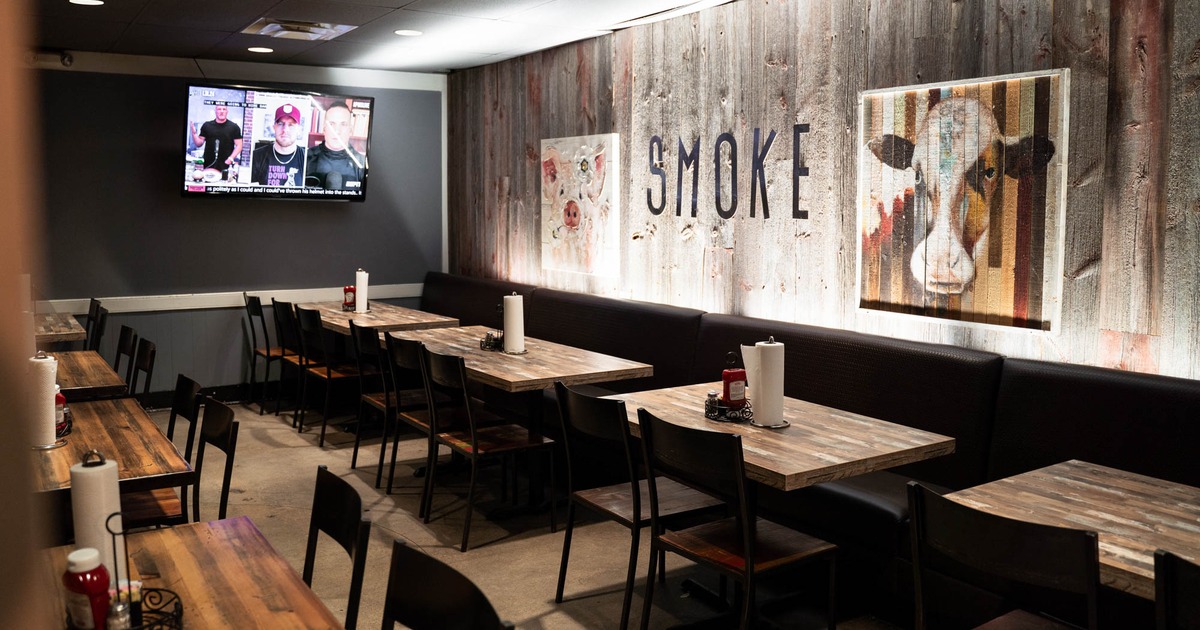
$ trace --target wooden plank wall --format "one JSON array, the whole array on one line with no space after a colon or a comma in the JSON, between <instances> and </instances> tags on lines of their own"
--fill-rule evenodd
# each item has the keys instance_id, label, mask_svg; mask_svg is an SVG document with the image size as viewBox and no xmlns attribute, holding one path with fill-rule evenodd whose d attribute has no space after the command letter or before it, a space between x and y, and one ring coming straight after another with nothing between
<instances>
[{"instance_id":1,"label":"wooden plank wall","mask_svg":"<svg viewBox=\"0 0 1200 630\"><path fill-rule=\"evenodd\" d=\"M1045 3L1026 0L888 0L815 2L744 0L700 12L449 76L451 271L554 287L987 349L1013 356L1100 365L1200 378L1196 349L1200 332L1200 182L1194 175L1200 144L1195 121L1200 113L1200 0L1154 0L1151 12L1132 0ZM858 94L864 90L1051 69L1071 69L1060 313L1053 332L1020 331L860 310L856 306ZM617 132L621 138L622 273L620 279L545 272L540 269L538 147L542 138ZM766 202L752 174L756 153L773 130L777 135L761 163ZM661 136L666 185L650 169L652 136ZM687 153L699 146L697 163L680 177L680 144ZM718 208L731 209L735 181L737 208L731 219L720 218ZM736 174L728 141L717 140L725 132L737 143ZM692 176L697 177L696 216L692 216ZM796 196L805 218L793 218L792 195ZM808 175L793 179L794 164L808 168ZM808 127L793 143L796 124Z\"/></svg>"}]
</instances>

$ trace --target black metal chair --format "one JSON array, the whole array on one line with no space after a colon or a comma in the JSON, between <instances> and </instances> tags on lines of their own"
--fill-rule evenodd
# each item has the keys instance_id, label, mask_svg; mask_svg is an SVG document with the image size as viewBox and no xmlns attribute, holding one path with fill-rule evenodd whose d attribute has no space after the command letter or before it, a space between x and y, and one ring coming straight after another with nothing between
<instances>
[{"instance_id":1,"label":"black metal chair","mask_svg":"<svg viewBox=\"0 0 1200 630\"><path fill-rule=\"evenodd\" d=\"M229 493L236 452L239 423L234 418L233 408L207 396L204 400L204 411L199 433L200 438L196 453L194 482L193 517L195 522L200 522L200 490L206 445L217 448L225 453L226 460L219 502L218 520L226 518Z\"/></svg>"},{"instance_id":2,"label":"black metal chair","mask_svg":"<svg viewBox=\"0 0 1200 630\"><path fill-rule=\"evenodd\" d=\"M630 433L625 401L592 397L576 392L558 381L555 385L563 430L562 441L566 451L569 498L565 534L555 599L556 603L562 603L577 506L599 514L628 528L631 534L629 558L620 627L627 629L635 579L641 528L650 525L649 482L639 479L636 462L641 460L641 455ZM719 508L723 502L670 479L656 479L662 519L673 519ZM596 479L596 471L610 467L615 462L624 462L619 482L607 484Z\"/></svg>"},{"instance_id":3,"label":"black metal chair","mask_svg":"<svg viewBox=\"0 0 1200 630\"><path fill-rule=\"evenodd\" d=\"M1155 551L1155 578L1157 630L1195 630L1200 628L1200 565L1189 561L1173 553L1160 549Z\"/></svg>"},{"instance_id":4,"label":"black metal chair","mask_svg":"<svg viewBox=\"0 0 1200 630\"><path fill-rule=\"evenodd\" d=\"M468 393L465 366L463 357L437 353L425 348L423 355L423 371L429 394L428 404L431 412L431 429L436 444L444 444L453 452L470 462L471 469L463 533L460 552L467 549L477 481L479 463L491 459L507 459L521 452L545 452L550 461L551 485L553 489L553 440L515 424L481 425L482 409L475 408L479 403ZM435 486L437 449L431 445L426 476L426 489L424 500L424 522L429 523L433 490ZM556 531L556 515L552 504L550 511L551 531ZM503 471L502 489L507 487L507 472Z\"/></svg>"},{"instance_id":5,"label":"black metal chair","mask_svg":"<svg viewBox=\"0 0 1200 630\"><path fill-rule=\"evenodd\" d=\"M94 348L92 340L97 323L99 318L101 306L101 302L95 298L90 298L89 303L89 307L84 325L85 329L85 334L84 349L89 350L98 349L98 345L99 341L97 340Z\"/></svg>"},{"instance_id":6,"label":"black metal chair","mask_svg":"<svg viewBox=\"0 0 1200 630\"><path fill-rule=\"evenodd\" d=\"M152 525L173 525L187 522L188 487L185 483L178 492L173 488L164 488L141 492L128 492L121 495L124 525L131 528ZM184 453L184 459L191 464L194 440L199 419L201 401L199 384L183 374L178 374L177 381L166 432L167 439L173 441L175 426L178 418L188 419L189 424Z\"/></svg>"},{"instance_id":7,"label":"black metal chair","mask_svg":"<svg viewBox=\"0 0 1200 630\"><path fill-rule=\"evenodd\" d=\"M386 353L389 375L392 381L391 388L397 407L396 418L421 433L427 442L426 464L428 465L428 449L433 448L436 454L436 446L432 443L431 422L426 388L421 368L423 345L420 341L397 338L391 335L386 335ZM392 436L392 450L387 487L387 494L392 492L400 435L399 422ZM423 491L418 516L424 517L425 496Z\"/></svg>"},{"instance_id":8,"label":"black metal chair","mask_svg":"<svg viewBox=\"0 0 1200 630\"><path fill-rule=\"evenodd\" d=\"M149 393L156 355L156 344L142 337L137 344L137 349L130 370L130 376L127 380L129 387L128 392L131 396L135 395L140 373L145 375L145 381L142 394Z\"/></svg>"},{"instance_id":9,"label":"black metal chair","mask_svg":"<svg viewBox=\"0 0 1200 630\"><path fill-rule=\"evenodd\" d=\"M89 313L89 323L85 345L85 350L99 351L102 338L106 329L107 325L109 310L96 303L97 312L94 320Z\"/></svg>"},{"instance_id":10,"label":"black metal chair","mask_svg":"<svg viewBox=\"0 0 1200 630\"><path fill-rule=\"evenodd\" d=\"M121 374L120 365L122 357L127 357L126 366L125 379L127 383L131 380L135 352L138 339L138 335L134 329L126 325L122 325L120 329L113 366L114 371Z\"/></svg>"},{"instance_id":11,"label":"black metal chair","mask_svg":"<svg viewBox=\"0 0 1200 630\"><path fill-rule=\"evenodd\" d=\"M272 298L273 312L279 346L286 351L281 357L279 396L276 397L274 414L279 415L286 368L290 366L295 372L295 376L293 392L293 404L298 405L305 370L300 366L303 362L299 328L293 304ZM296 414L293 412L293 426L295 426Z\"/></svg>"},{"instance_id":12,"label":"black metal chair","mask_svg":"<svg viewBox=\"0 0 1200 630\"><path fill-rule=\"evenodd\" d=\"M244 292L243 294L249 325L251 340L250 390L249 395L250 400L254 400L254 391L257 378L256 364L259 357L263 358L265 365L263 380L262 391L259 399L260 415L264 413L266 398L266 392L270 379L270 370L273 363L281 364L280 370L279 389L282 389L283 368L282 363L285 356L293 352L281 345L272 345L266 324L265 316L260 297L249 295ZM282 392L277 390L276 395L276 408ZM261 332L263 343L260 347L258 341L258 336ZM278 334L279 326L276 321L276 329Z\"/></svg>"},{"instance_id":13,"label":"black metal chair","mask_svg":"<svg viewBox=\"0 0 1200 630\"><path fill-rule=\"evenodd\" d=\"M303 431L309 387L308 382L314 379L321 381L325 387L325 392L319 447L324 444L332 397L333 385L360 378L357 367L351 363L335 356L328 346L319 311L296 307L295 310L300 332L301 348L301 365L303 377L301 392L301 398L296 419L298 431Z\"/></svg>"},{"instance_id":14,"label":"black metal chair","mask_svg":"<svg viewBox=\"0 0 1200 630\"><path fill-rule=\"evenodd\" d=\"M358 326L354 321L349 321L350 335L353 343L359 378L360 393L355 432L355 441L352 454L351 469L355 469L364 429L365 416L368 409L373 409L382 416L382 434L380 446L379 466L376 474L375 487L380 487L385 453L387 445L389 425L393 424L396 410L391 390L391 383L378 330L374 328Z\"/></svg>"},{"instance_id":15,"label":"black metal chair","mask_svg":"<svg viewBox=\"0 0 1200 630\"><path fill-rule=\"evenodd\" d=\"M327 467L322 465L318 468L302 576L305 583L311 586L315 565L315 556L318 532L324 532L335 540L350 556L352 563L351 578L345 626L346 630L354 630L356 626L370 532L371 522L363 514L361 496L346 481L329 472Z\"/></svg>"},{"instance_id":16,"label":"black metal chair","mask_svg":"<svg viewBox=\"0 0 1200 630\"><path fill-rule=\"evenodd\" d=\"M653 536L641 628L649 627L657 565L655 552L668 551L715 570L721 575L735 580L740 607L740 628L750 628L756 614L755 595L760 577L767 573L813 559L826 559L829 567L828 626L836 626L835 545L757 516L755 508L755 484L746 480L740 435L700 430L671 424L656 417L644 409L638 409L638 417L647 472ZM675 479L726 503L735 515L668 532L664 519L665 497L657 490L660 475Z\"/></svg>"},{"instance_id":17,"label":"black metal chair","mask_svg":"<svg viewBox=\"0 0 1200 630\"><path fill-rule=\"evenodd\" d=\"M406 545L400 540L394 540L383 614L382 630L392 630L397 622L413 630L497 630L514 628L513 624L501 620L490 602L480 589L468 578L448 565Z\"/></svg>"},{"instance_id":18,"label":"black metal chair","mask_svg":"<svg viewBox=\"0 0 1200 630\"><path fill-rule=\"evenodd\" d=\"M936 604L943 600L932 593L926 573L935 570L944 576L994 592L1004 598L1004 606L993 619L968 620L972 624L985 622L988 629L1015 628L1097 628L1098 618L1099 564L1097 536L1095 532L1020 521L988 513L947 499L917 482L909 482L908 487L916 610L915 627L919 630L929 627L942 627L948 623L937 616ZM1062 621L1070 615L1070 623Z\"/></svg>"}]
</instances>

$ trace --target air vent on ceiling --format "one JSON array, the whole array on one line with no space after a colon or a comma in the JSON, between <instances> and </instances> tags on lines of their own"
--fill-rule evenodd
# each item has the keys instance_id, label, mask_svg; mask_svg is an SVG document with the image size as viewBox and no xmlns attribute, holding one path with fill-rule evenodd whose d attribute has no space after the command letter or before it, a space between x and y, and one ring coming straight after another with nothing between
<instances>
[{"instance_id":1,"label":"air vent on ceiling","mask_svg":"<svg viewBox=\"0 0 1200 630\"><path fill-rule=\"evenodd\" d=\"M247 34L262 35L276 38L291 39L307 41L330 40L356 28L356 26L325 23L306 22L291 20L283 20L271 18L261 18L240 32Z\"/></svg>"}]
</instances>

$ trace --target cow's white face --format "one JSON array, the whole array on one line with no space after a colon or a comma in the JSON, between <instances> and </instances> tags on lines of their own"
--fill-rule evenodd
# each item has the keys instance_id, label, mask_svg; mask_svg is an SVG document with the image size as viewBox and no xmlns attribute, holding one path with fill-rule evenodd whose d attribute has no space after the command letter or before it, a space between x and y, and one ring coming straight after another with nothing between
<instances>
[{"instance_id":1,"label":"cow's white face","mask_svg":"<svg viewBox=\"0 0 1200 630\"><path fill-rule=\"evenodd\" d=\"M913 141L890 134L870 141L867 146L884 164L904 172L906 176L894 178L893 183L905 186L905 195L912 194L912 225L924 227L923 236L909 262L912 275L927 291L942 294L961 294L975 278L975 255L989 228L991 208L996 199L997 185L1002 175L1018 177L1045 166L1053 154L1053 145L1045 138L1008 139L1002 134L992 113L975 99L955 97L940 102L929 110ZM905 198L896 190L890 190L887 198L870 200L878 206L879 224L890 223L894 210L884 204L903 207ZM864 231L873 226L864 221Z\"/></svg>"}]
</instances>

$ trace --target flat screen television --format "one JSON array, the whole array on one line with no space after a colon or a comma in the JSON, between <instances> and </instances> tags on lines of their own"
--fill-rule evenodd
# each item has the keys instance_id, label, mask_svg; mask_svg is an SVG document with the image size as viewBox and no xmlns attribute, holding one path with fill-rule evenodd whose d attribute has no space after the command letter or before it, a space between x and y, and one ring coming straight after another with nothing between
<instances>
[{"instance_id":1,"label":"flat screen television","mask_svg":"<svg viewBox=\"0 0 1200 630\"><path fill-rule=\"evenodd\" d=\"M374 98L243 86L189 85L185 130L183 194L358 201L364 200L367 186L370 137Z\"/></svg>"}]
</instances>

